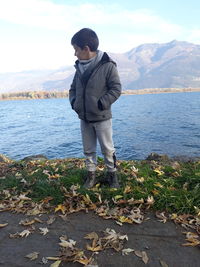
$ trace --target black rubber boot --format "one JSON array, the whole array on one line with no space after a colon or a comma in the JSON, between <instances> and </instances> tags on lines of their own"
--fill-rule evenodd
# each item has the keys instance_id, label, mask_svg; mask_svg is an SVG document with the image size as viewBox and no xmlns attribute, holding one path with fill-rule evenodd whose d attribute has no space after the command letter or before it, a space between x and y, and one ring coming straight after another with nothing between
<instances>
[{"instance_id":1,"label":"black rubber boot","mask_svg":"<svg viewBox=\"0 0 200 267\"><path fill-rule=\"evenodd\" d=\"M109 184L110 188L120 188L120 187L117 176L117 172L116 171L114 172L107 172L107 180Z\"/></svg>"},{"instance_id":2,"label":"black rubber boot","mask_svg":"<svg viewBox=\"0 0 200 267\"><path fill-rule=\"evenodd\" d=\"M83 186L88 189L89 189L95 186L96 182L97 184L96 176L95 172L89 171L88 171L86 180Z\"/></svg>"}]
</instances>

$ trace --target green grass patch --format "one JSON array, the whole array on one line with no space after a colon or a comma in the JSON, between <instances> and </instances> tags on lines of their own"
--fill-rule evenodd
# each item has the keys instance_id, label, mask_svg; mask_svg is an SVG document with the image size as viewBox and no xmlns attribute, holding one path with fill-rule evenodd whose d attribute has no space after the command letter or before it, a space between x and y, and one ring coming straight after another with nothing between
<instances>
[{"instance_id":1,"label":"green grass patch","mask_svg":"<svg viewBox=\"0 0 200 267\"><path fill-rule=\"evenodd\" d=\"M24 194L28 192L27 196L31 198L35 201L40 201L48 197L52 197L51 203L55 205L63 203L66 197L64 191L70 189L72 185L79 186L78 192L83 195L88 195L93 202L99 202L98 196L100 195L102 200L107 202L111 206L116 205L117 199L130 200L130 199L139 200L143 199L145 204L148 197L153 197L155 201L152 208L156 210L165 210L169 212L175 212L180 214L185 213L195 214L195 207L200 208L200 163L197 162L179 163L180 165L177 169L172 166L159 163L154 163L143 161L120 161L118 173L121 188L116 190L111 190L106 184L94 190L88 190L82 187L87 173L83 166L83 160L75 159L65 159L63 160L51 160L39 162L17 162L11 166L5 177L0 178L0 198L2 201L5 197L5 190L9 190L11 195L15 195ZM100 181L105 177L105 171L98 171L97 175ZM98 158L99 165L103 165L103 160Z\"/></svg>"}]
</instances>

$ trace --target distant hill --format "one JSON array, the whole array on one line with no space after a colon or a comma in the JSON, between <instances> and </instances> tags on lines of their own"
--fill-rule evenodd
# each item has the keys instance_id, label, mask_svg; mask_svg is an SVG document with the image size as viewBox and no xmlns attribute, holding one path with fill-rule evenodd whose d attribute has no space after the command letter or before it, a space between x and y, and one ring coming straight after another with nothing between
<instances>
[{"instance_id":1,"label":"distant hill","mask_svg":"<svg viewBox=\"0 0 200 267\"><path fill-rule=\"evenodd\" d=\"M160 44L155 43L151 44L144 44L134 48L127 52L122 54L108 53L117 63L120 76L124 90L129 90L151 88L185 88L189 87L196 88L200 88L200 45L196 45L191 43L177 41L175 40L168 43ZM13 73L0 74L0 92L29 91L37 90L54 91L61 91L69 89L74 73L74 66L68 66L56 70L32 71Z\"/></svg>"}]
</instances>

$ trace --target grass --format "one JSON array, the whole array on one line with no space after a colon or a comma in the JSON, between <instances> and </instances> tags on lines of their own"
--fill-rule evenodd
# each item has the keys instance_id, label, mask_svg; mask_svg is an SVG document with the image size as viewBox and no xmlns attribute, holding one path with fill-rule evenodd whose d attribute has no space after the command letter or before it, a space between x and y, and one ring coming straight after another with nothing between
<instances>
[{"instance_id":1,"label":"grass","mask_svg":"<svg viewBox=\"0 0 200 267\"><path fill-rule=\"evenodd\" d=\"M49 197L53 199L49 202L53 205L61 204L66 198L65 191L74 185L78 186L77 191L83 195L88 195L93 202L99 202L99 194L103 202L107 203L111 206L118 205L117 199L127 201L131 199L138 200L143 199L146 204L148 197L153 197L154 201L151 209L181 214L186 213L195 214L196 208L200 208L200 162L186 162L188 163L179 162L178 167L173 167L172 163L164 164L162 162L146 161L122 161L118 162L118 177L122 188L116 190L112 190L105 185L99 187L95 187L94 190L86 190L83 186L83 181L86 176L86 171L84 167L84 163L82 159L64 159L62 160L33 161L27 162L18 161L11 164L1 164L1 168L6 167L8 170L4 176L0 178L0 200L4 200L9 197L24 194L28 197L37 202ZM97 175L101 181L105 171L98 170ZM103 166L103 161L99 157L98 161L100 168Z\"/></svg>"}]
</instances>

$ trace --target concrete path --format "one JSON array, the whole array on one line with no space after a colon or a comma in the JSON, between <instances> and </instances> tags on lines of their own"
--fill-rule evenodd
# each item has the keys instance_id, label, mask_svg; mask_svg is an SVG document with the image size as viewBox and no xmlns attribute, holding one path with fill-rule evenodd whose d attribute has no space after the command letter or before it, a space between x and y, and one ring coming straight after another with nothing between
<instances>
[{"instance_id":1,"label":"concrete path","mask_svg":"<svg viewBox=\"0 0 200 267\"><path fill-rule=\"evenodd\" d=\"M181 233L185 231L182 227L175 225L173 222L161 223L152 213L145 216L151 218L139 225L133 224L123 224L123 226L117 225L115 221L111 220L106 220L99 217L92 212L88 213L81 212L69 215L65 221L56 214L56 220L50 225L46 224L50 215L33 216L41 219L45 223L35 223L36 230L26 238L10 238L8 234L13 234L17 232L21 232L28 227L19 225L20 220L27 218L30 220L32 216L27 216L20 214L14 214L7 212L0 212L0 224L9 223L6 227L0 228L0 267L21 267L44 266L49 266L55 261L49 261L45 264L41 262L43 257L55 256L59 255L59 237L65 235L70 239L77 241L76 246L85 250L86 243L90 243L90 240L83 239L85 235L93 231L99 234L107 228L114 229L117 233L128 234L128 241L125 241L124 248L130 248L139 251L145 251L149 259L148 263L145 265L141 258L137 256L132 252L128 255L122 256L122 252L117 252L112 249L107 249L95 255L96 264L92 266L105 267L131 267L150 266L155 267L159 266L166 267L200 267L200 247L185 247L181 245L185 242L185 236ZM28 254L33 252L39 252L38 258L32 261L24 257ZM76 267L84 266L79 263L62 263L58 266L72 266ZM39 227L46 227L50 230L46 235L40 235Z\"/></svg>"}]
</instances>

